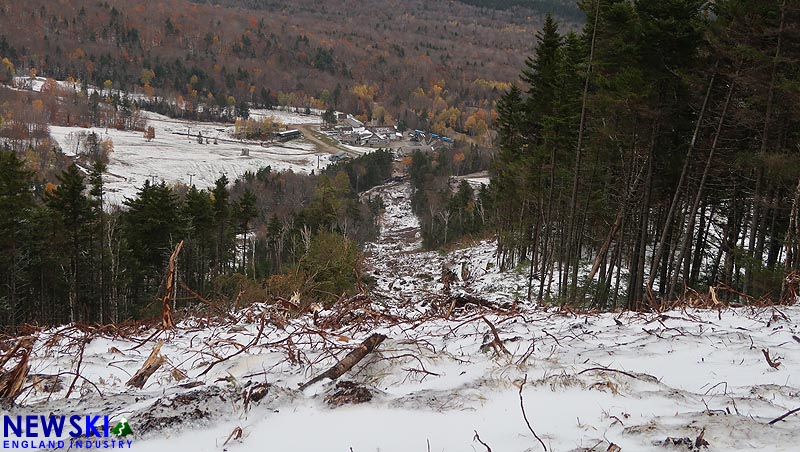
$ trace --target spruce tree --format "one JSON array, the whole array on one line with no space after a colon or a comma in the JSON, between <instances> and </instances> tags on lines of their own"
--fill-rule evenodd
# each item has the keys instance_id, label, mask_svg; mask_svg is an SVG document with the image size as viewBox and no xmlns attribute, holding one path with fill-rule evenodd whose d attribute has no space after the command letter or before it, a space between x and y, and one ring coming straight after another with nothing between
<instances>
[{"instance_id":1,"label":"spruce tree","mask_svg":"<svg viewBox=\"0 0 800 452\"><path fill-rule=\"evenodd\" d=\"M90 246L89 239L93 216L92 205L86 194L86 188L84 176L73 162L66 171L57 177L59 185L45 197L47 205L52 211L63 229L64 238L61 238L65 246L63 250L68 265L62 266L65 270L64 277L68 287L68 299L70 310L70 321L89 321L97 318L97 314L91 311L90 294L91 287L89 282L90 270L89 250Z\"/></svg>"}]
</instances>

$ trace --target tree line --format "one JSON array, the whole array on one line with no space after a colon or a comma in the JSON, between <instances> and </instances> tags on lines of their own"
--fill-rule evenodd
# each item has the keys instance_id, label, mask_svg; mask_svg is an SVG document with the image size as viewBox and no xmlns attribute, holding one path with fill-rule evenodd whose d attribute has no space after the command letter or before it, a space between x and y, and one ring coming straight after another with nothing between
<instances>
[{"instance_id":1,"label":"tree line","mask_svg":"<svg viewBox=\"0 0 800 452\"><path fill-rule=\"evenodd\" d=\"M414 151L408 162L408 174L412 188L411 205L412 211L419 220L423 246L430 249L440 248L466 237L483 233L490 223L491 203L486 185L481 185L477 192L467 180L456 176L483 170L488 166L488 158L484 159L477 155L464 165L460 165L465 159L465 154L457 149L442 148L435 152Z\"/></svg>"},{"instance_id":2,"label":"tree line","mask_svg":"<svg viewBox=\"0 0 800 452\"><path fill-rule=\"evenodd\" d=\"M537 49L520 74L521 85L510 88L498 103L499 151L491 170L494 223L498 236L498 262L505 269L523 262L530 264L528 299L583 304L601 308L635 307L700 296L712 287L719 298L740 301L763 298L778 300L796 293L789 276L798 270L799 135L798 76L800 51L798 3L784 0L664 1L585 0L580 4L587 16L583 31L562 33L552 16L537 35Z\"/></svg>"},{"instance_id":3,"label":"tree line","mask_svg":"<svg viewBox=\"0 0 800 452\"><path fill-rule=\"evenodd\" d=\"M116 322L154 313L153 301L164 292L165 269L170 255L180 241L184 241L178 264L176 300L204 299L250 302L264 299L270 294L290 297L297 290L305 303L335 301L341 294L354 292L358 284L360 259L359 244L377 234L375 218L381 207L380 201L359 201L355 185L364 190L381 181L390 173L391 153L383 151L339 165L320 175L299 175L290 171L275 173L268 167L230 182L223 174L211 189L145 182L133 197L125 199L123 207L108 205L104 198L103 174L106 166L98 161L86 172L73 163L56 177L58 183L36 188L40 183L16 152L5 146L0 152L0 306L0 326L12 326L27 322L50 324L70 322ZM359 174L359 183L352 183L349 174Z\"/></svg>"}]
</instances>

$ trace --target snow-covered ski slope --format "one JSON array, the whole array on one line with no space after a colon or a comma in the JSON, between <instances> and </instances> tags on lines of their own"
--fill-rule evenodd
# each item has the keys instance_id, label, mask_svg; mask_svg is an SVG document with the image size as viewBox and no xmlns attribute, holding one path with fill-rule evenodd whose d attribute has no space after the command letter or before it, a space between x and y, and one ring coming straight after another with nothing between
<instances>
[{"instance_id":1,"label":"snow-covered ski slope","mask_svg":"<svg viewBox=\"0 0 800 452\"><path fill-rule=\"evenodd\" d=\"M86 128L51 126L51 134L65 153L74 154L68 138L70 134L95 132L101 139L111 138L115 149L110 157L106 179L107 197L111 203L121 203L124 197L132 197L145 180L160 182L194 184L199 188L209 188L223 173L232 180L248 171L254 172L269 165L274 171L287 170L306 173L329 164L329 154L318 152L313 144L298 140L285 143L276 143L264 146L255 142L243 142L232 139L233 126L224 124L195 122L175 119L149 112L143 112L150 126L155 128L155 138L148 143L141 132L99 128ZM204 144L199 144L198 133L203 137Z\"/></svg>"},{"instance_id":2,"label":"snow-covered ski slope","mask_svg":"<svg viewBox=\"0 0 800 452\"><path fill-rule=\"evenodd\" d=\"M20 396L10 414L95 413L127 418L133 432L133 449L158 452L180 449L202 451L487 451L475 435L495 452L544 450L527 425L520 406L548 451L607 451L612 443L626 451L690 450L685 446L664 446L665 440L695 442L702 431L709 451L796 451L800 433L800 416L794 415L772 425L768 422L800 406L800 306L706 310L687 309L658 313L578 313L511 304L525 277L500 274L486 264L492 260L492 242L480 242L473 248L444 255L419 251L418 225L408 210L408 185L392 184L374 189L367 195L384 197L387 205L380 239L368 248L367 271L375 275L376 287L368 294L319 313L316 322L310 313L293 317L272 305L258 304L224 315L185 316L174 331L143 329L88 331L65 326L37 334L30 374L61 374L62 384L53 394L36 384ZM323 380L300 391L299 385L322 373L375 332L388 338L337 381ZM137 371L160 339L166 363L138 390L124 384ZM462 260L472 261L472 276L451 286L450 295L442 292L440 265ZM507 306L503 309L470 304L451 307L452 296L470 294ZM69 398L64 398L76 372L80 375ZM767 363L764 351L779 364L775 369ZM332 407L345 400L364 402ZM89 339L81 356L81 343Z\"/></svg>"}]
</instances>

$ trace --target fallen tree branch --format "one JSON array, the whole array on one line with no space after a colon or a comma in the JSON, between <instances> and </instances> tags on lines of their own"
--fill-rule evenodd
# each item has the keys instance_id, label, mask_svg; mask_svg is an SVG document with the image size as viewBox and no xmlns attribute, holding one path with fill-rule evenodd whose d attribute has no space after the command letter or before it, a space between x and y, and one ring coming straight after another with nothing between
<instances>
[{"instance_id":1,"label":"fallen tree branch","mask_svg":"<svg viewBox=\"0 0 800 452\"><path fill-rule=\"evenodd\" d=\"M769 422L768 425L773 425L778 422L779 422L788 417L796 413L800 412L800 407L795 409L791 410L777 418Z\"/></svg>"},{"instance_id":2,"label":"fallen tree branch","mask_svg":"<svg viewBox=\"0 0 800 452\"><path fill-rule=\"evenodd\" d=\"M523 417L529 430L539 442L542 446L545 452L547 452L547 448L542 440L533 429L527 417L524 406L523 397L523 388L527 381L527 374L525 374L524 378L519 388L519 395L520 405Z\"/></svg>"},{"instance_id":3,"label":"fallen tree branch","mask_svg":"<svg viewBox=\"0 0 800 452\"><path fill-rule=\"evenodd\" d=\"M371 352L387 338L384 334L374 333L366 339L356 348L347 354L343 359L323 373L301 385L299 389L302 390L311 385L325 378L335 380L348 371L362 360L365 356Z\"/></svg>"},{"instance_id":4,"label":"fallen tree branch","mask_svg":"<svg viewBox=\"0 0 800 452\"><path fill-rule=\"evenodd\" d=\"M473 441L477 441L487 449L487 452L492 452L492 450L489 446L489 445L482 441L476 429L474 432L475 434L473 438Z\"/></svg>"},{"instance_id":5,"label":"fallen tree branch","mask_svg":"<svg viewBox=\"0 0 800 452\"><path fill-rule=\"evenodd\" d=\"M778 369L782 362L776 359L774 361L770 356L769 351L768 349L762 349L762 352L769 366L775 369Z\"/></svg>"},{"instance_id":6,"label":"fallen tree branch","mask_svg":"<svg viewBox=\"0 0 800 452\"><path fill-rule=\"evenodd\" d=\"M205 370L198 375L198 377L205 375L207 373L216 365L240 354L247 350L254 345L259 341L263 333L264 328L266 323L266 315L268 311L264 310L261 315L260 325L257 334L252 341L233 354L226 357L220 358L214 362L209 365Z\"/></svg>"},{"instance_id":7,"label":"fallen tree branch","mask_svg":"<svg viewBox=\"0 0 800 452\"><path fill-rule=\"evenodd\" d=\"M34 337L26 337L18 340L15 346L7 355L3 357L2 362L4 365L20 348L24 348L18 362L10 371L4 372L0 366L0 401L5 401L11 404L19 396L22 390L25 379L30 369L28 362L32 351L34 341Z\"/></svg>"},{"instance_id":8,"label":"fallen tree branch","mask_svg":"<svg viewBox=\"0 0 800 452\"><path fill-rule=\"evenodd\" d=\"M65 396L65 400L69 398L80 375L80 368L82 364L85 348L90 339L87 335L81 342L80 350L79 355L77 362L75 371L75 375L71 383Z\"/></svg>"},{"instance_id":9,"label":"fallen tree branch","mask_svg":"<svg viewBox=\"0 0 800 452\"><path fill-rule=\"evenodd\" d=\"M576 375L580 375L592 371L603 371L614 372L622 374L635 379L642 379L635 375L628 372L616 369L604 367L593 367L591 368L585 369Z\"/></svg>"},{"instance_id":10,"label":"fallen tree branch","mask_svg":"<svg viewBox=\"0 0 800 452\"><path fill-rule=\"evenodd\" d=\"M512 355L506 348L503 343L503 342L500 338L496 328L485 316L481 316L481 319L489 326L494 338L492 345L497 355L500 355L502 350L506 355Z\"/></svg>"},{"instance_id":11,"label":"fallen tree branch","mask_svg":"<svg viewBox=\"0 0 800 452\"><path fill-rule=\"evenodd\" d=\"M163 330L155 330L150 336L139 343L135 346L131 348L124 350L126 351L130 351L135 350L142 346L162 333Z\"/></svg>"},{"instance_id":12,"label":"fallen tree branch","mask_svg":"<svg viewBox=\"0 0 800 452\"><path fill-rule=\"evenodd\" d=\"M153 349L143 365L126 384L126 385L135 387L141 389L144 385L149 377L165 362L165 357L159 354L160 350L163 345L164 341L160 340Z\"/></svg>"},{"instance_id":13,"label":"fallen tree branch","mask_svg":"<svg viewBox=\"0 0 800 452\"><path fill-rule=\"evenodd\" d=\"M243 430L240 426L236 426L230 434L226 440L223 444L223 447L227 445L232 439L235 440L240 440L243 434Z\"/></svg>"},{"instance_id":14,"label":"fallen tree branch","mask_svg":"<svg viewBox=\"0 0 800 452\"><path fill-rule=\"evenodd\" d=\"M182 282L178 285L184 290L193 298L198 301L208 306L212 309L219 315L222 317L231 317L229 313L212 302L206 299L190 288L186 284Z\"/></svg>"}]
</instances>

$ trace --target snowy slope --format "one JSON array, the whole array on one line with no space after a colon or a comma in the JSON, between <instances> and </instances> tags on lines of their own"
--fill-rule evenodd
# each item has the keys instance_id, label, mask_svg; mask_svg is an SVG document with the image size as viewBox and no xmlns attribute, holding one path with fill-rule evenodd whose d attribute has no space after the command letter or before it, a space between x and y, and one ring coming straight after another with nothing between
<instances>
[{"instance_id":1,"label":"snowy slope","mask_svg":"<svg viewBox=\"0 0 800 452\"><path fill-rule=\"evenodd\" d=\"M197 321L184 321L176 332L162 333L167 361L142 390L127 389L123 383L143 363L155 340L140 345L132 339L96 336L85 348L80 373L96 386L80 381L70 398L64 401L65 387L55 394L31 392L17 400L24 405L11 410L11 414L47 412L105 412L129 419L137 446L149 451L168 451L177 443L198 451L217 451L235 426L242 427L245 436L228 450L297 450L371 450L392 451L425 450L427 440L436 451L482 450L473 440L475 430L493 450L532 451L540 447L526 427L520 408L518 389L527 374L523 395L528 420L551 451L585 450L608 440L629 451L664 450L656 443L670 437L696 437L703 429L711 450L793 450L800 420L795 416L770 427L766 422L800 405L800 384L796 370L800 364L800 344L791 338L798 333L798 307L783 309L667 312L659 315L573 315L537 310L504 315L484 314L496 329L508 353L494 351L489 325L478 311L450 319L408 319L395 323L319 331L306 316L291 322L283 329L268 323L254 346L199 376L216 358L229 356L256 338L259 323L241 318L234 323L200 328ZM370 402L330 409L323 398L335 390L335 383L321 382L299 392L298 384L323 371L361 339L376 331L389 338L370 356L342 378L366 384L375 394ZM76 341L83 333L68 331L73 340L49 331L40 335L31 372L52 374L75 369ZM242 394L256 383L269 383L267 397L245 409ZM768 367L760 349L765 348L783 360L779 370ZM187 382L204 383L192 390L179 387ZM189 377L177 382L175 368ZM253 318L261 314L258 306L249 313ZM140 341L153 332L141 331ZM42 347L49 339L58 345Z\"/></svg>"},{"instance_id":2,"label":"snowy slope","mask_svg":"<svg viewBox=\"0 0 800 452\"><path fill-rule=\"evenodd\" d=\"M513 301L527 298L527 275L515 272L498 273L496 266L496 240L484 240L472 243L467 247L453 251L445 255L437 251L423 251L418 219L412 213L410 204L411 188L408 182L377 186L361 196L368 197L381 196L387 209L381 219L381 234L377 241L366 246L367 264L377 281L377 289L381 296L392 299L401 299L414 304L430 298L431 294L441 294L443 287L441 280L442 269L447 268L460 276L451 286L453 293L475 294L492 301ZM462 278L468 274L467 280Z\"/></svg>"},{"instance_id":3,"label":"snowy slope","mask_svg":"<svg viewBox=\"0 0 800 452\"><path fill-rule=\"evenodd\" d=\"M446 255L419 251L419 225L408 210L408 185L400 183L374 188L367 196L382 196L387 204L379 240L370 246L366 266L378 282L369 297L358 297L333 310L323 310L315 321L309 313L293 317L274 306L256 305L222 316L186 315L176 330L165 332L147 328L97 331L65 327L37 333L30 374L61 374L62 386L51 393L36 384L24 392L10 413L98 413L127 418L133 430L134 449L158 452L179 449L202 451L484 451L475 434L494 451L543 451L522 415L520 393L529 423L549 451L607 451L613 442L624 451L689 450L663 444L667 438L695 441L702 431L711 451L795 451L800 434L800 415L769 425L769 421L800 405L800 307L685 310L647 314L626 313L578 314L520 305L508 310L471 305L448 310L438 272L443 264L471 261L474 276L451 286L451 294L475 294L498 303L510 302L524 277L497 274L489 264L493 259L490 241ZM374 332L388 337L377 349L335 382L325 379L300 391L299 385L326 370ZM161 339L166 363L139 390L124 385ZM359 383L361 403L334 407L325 400L340 400L344 381ZM770 368L762 350L781 365ZM241 437L224 443L240 427ZM65 397L74 378L75 389Z\"/></svg>"},{"instance_id":4,"label":"snowy slope","mask_svg":"<svg viewBox=\"0 0 800 452\"><path fill-rule=\"evenodd\" d=\"M254 172L269 165L274 171L287 170L306 173L330 163L329 154L317 152L313 144L297 140L265 146L252 142L237 142L230 137L234 127L225 124L194 122L175 119L149 112L143 112L155 130L155 138L148 143L140 132L100 128L86 129L74 127L51 126L51 134L66 153L74 152L68 145L68 134L94 131L102 139L111 138L115 149L111 156L106 179L109 203L121 203L124 197L132 197L145 180L192 183L201 188L213 186L215 180L225 173L231 181L247 171ZM198 144L197 132L212 142L217 138L217 144ZM242 149L247 149L249 155L242 155Z\"/></svg>"}]
</instances>

